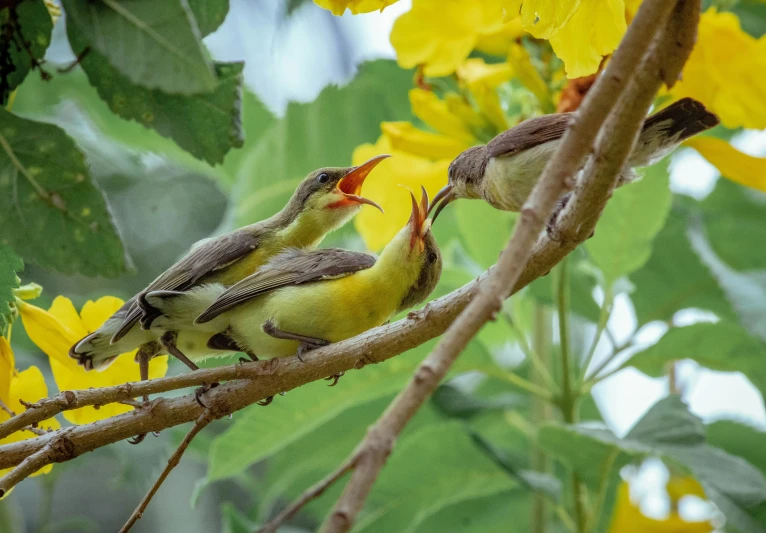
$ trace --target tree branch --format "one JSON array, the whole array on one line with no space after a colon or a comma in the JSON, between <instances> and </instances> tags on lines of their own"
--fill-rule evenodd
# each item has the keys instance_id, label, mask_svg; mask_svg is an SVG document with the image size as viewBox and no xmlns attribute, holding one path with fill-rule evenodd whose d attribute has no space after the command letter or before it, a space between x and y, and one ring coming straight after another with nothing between
<instances>
[{"instance_id":1,"label":"tree branch","mask_svg":"<svg viewBox=\"0 0 766 533\"><path fill-rule=\"evenodd\" d=\"M594 192L594 180L584 185L590 203L604 205L628 154L632 151L638 131L648 109L624 110L633 106L629 99L620 97L634 74L635 65L644 57L659 28L664 28L674 4L661 0L648 0L643 3L626 36L602 76L588 94L574 122L567 130L557 151L548 163L521 212L521 216L507 245L494 268L480 285L480 291L447 330L443 338L422 364L408 385L394 400L368 433L354 454L356 466L349 482L322 529L323 533L342 533L350 530L391 450L398 435L436 388L458 356L483 325L500 311L503 302L522 275L522 270L533 257L533 249L541 231L561 195L573 185L573 177L579 169L610 114L628 121L628 116L635 120L635 133L608 138L597 147L596 156L590 159L591 173L600 174L605 182L611 179L610 186ZM600 209L595 216L580 219L572 249L591 233L600 213ZM616 152L611 159L599 157L602 151ZM648 96L653 99L659 84ZM662 56L658 56L656 64L662 64ZM619 157L624 150L625 158Z\"/></svg>"},{"instance_id":2,"label":"tree branch","mask_svg":"<svg viewBox=\"0 0 766 533\"><path fill-rule=\"evenodd\" d=\"M178 465L182 456L195 436L211 422L214 418L210 410L205 410L196 421L192 428L169 459L167 464L163 471L124 525L118 533L127 533L138 520L142 518L143 514L151 500L170 473L170 471Z\"/></svg>"},{"instance_id":3,"label":"tree branch","mask_svg":"<svg viewBox=\"0 0 766 533\"><path fill-rule=\"evenodd\" d=\"M17 484L24 479L30 476L47 465L58 461L60 457L64 457L69 453L66 435L68 429L58 432L57 438L49 439L45 446L28 456L7 474L0 479L0 499L4 496Z\"/></svg>"}]
</instances>

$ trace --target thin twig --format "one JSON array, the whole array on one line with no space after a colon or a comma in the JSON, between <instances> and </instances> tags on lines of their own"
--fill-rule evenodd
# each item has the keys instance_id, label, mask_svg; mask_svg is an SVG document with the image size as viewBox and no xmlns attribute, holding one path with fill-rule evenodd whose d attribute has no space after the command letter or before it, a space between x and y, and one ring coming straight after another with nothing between
<instances>
[{"instance_id":1,"label":"thin twig","mask_svg":"<svg viewBox=\"0 0 766 533\"><path fill-rule=\"evenodd\" d=\"M22 428L22 430L27 431L39 436L41 435L45 435L47 432L44 430L30 425ZM11 417L16 416L16 413L5 404L5 402L0 399L0 408L5 412Z\"/></svg>"},{"instance_id":2,"label":"thin twig","mask_svg":"<svg viewBox=\"0 0 766 533\"><path fill-rule=\"evenodd\" d=\"M47 465L66 457L70 453L72 444L68 439L69 427L59 433L56 437L48 441L45 446L28 456L16 466L8 473L0 479L0 498L7 494L14 486L24 479L30 476Z\"/></svg>"},{"instance_id":3,"label":"thin twig","mask_svg":"<svg viewBox=\"0 0 766 533\"><path fill-rule=\"evenodd\" d=\"M511 315L507 312L503 311L502 315L506 322L512 330L518 339L519 346L527 359L539 374L544 382L549 391L557 391L558 387L553 378L550 372L542 360L541 356L536 350L532 349L526 339L522 330L516 326Z\"/></svg>"},{"instance_id":4,"label":"thin twig","mask_svg":"<svg viewBox=\"0 0 766 533\"><path fill-rule=\"evenodd\" d=\"M586 356L582 363L579 375L579 381L582 383L585 379L588 368L592 362L595 353L606 327L611 314L613 299L611 287L606 289L604 296L604 301L600 309L599 317L596 331Z\"/></svg>"},{"instance_id":5,"label":"thin twig","mask_svg":"<svg viewBox=\"0 0 766 533\"><path fill-rule=\"evenodd\" d=\"M213 413L207 408L195 422L193 427L185 437L168 461L167 465L132 514L119 533L127 533L132 527L142 516L148 505L162 484L171 472L179 463L182 456L196 435L210 423L214 418Z\"/></svg>"},{"instance_id":6,"label":"thin twig","mask_svg":"<svg viewBox=\"0 0 766 533\"><path fill-rule=\"evenodd\" d=\"M348 472L353 469L358 459L358 454L353 454L335 470L307 490L294 502L283 510L255 533L276 533L281 524L293 517L299 510L312 500L318 497L322 494L339 479Z\"/></svg>"}]
</instances>

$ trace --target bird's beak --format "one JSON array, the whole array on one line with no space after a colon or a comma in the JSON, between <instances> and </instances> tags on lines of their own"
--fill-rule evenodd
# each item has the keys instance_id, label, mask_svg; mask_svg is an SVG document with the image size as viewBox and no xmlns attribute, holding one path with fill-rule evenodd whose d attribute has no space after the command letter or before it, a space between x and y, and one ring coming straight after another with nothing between
<instances>
[{"instance_id":1,"label":"bird's beak","mask_svg":"<svg viewBox=\"0 0 766 533\"><path fill-rule=\"evenodd\" d=\"M343 204L353 203L370 205L378 209L383 212L382 207L374 201L360 196L362 186L366 178L372 170L376 166L382 161L391 156L386 154L382 154L371 159L361 165L354 167L344 176L339 181L336 188L345 195Z\"/></svg>"},{"instance_id":2,"label":"bird's beak","mask_svg":"<svg viewBox=\"0 0 766 533\"><path fill-rule=\"evenodd\" d=\"M435 221L441 211L450 203L456 199L456 195L454 194L452 185L448 184L438 192L429 208L429 214L435 208L431 221Z\"/></svg>"},{"instance_id":3,"label":"bird's beak","mask_svg":"<svg viewBox=\"0 0 766 533\"><path fill-rule=\"evenodd\" d=\"M417 244L421 253L425 247L425 237L431 227L432 220L428 219L429 205L429 199L425 188L421 186L422 193L420 203L418 203L414 195L410 191L412 203L412 212L408 224L411 228L410 246L412 250Z\"/></svg>"}]
</instances>

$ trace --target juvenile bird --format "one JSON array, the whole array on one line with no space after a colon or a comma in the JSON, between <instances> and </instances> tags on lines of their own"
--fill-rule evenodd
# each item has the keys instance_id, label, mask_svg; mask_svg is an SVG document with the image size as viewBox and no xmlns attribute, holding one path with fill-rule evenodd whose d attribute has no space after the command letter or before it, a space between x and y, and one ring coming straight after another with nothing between
<instances>
[{"instance_id":1,"label":"juvenile bird","mask_svg":"<svg viewBox=\"0 0 766 533\"><path fill-rule=\"evenodd\" d=\"M360 195L363 182L373 168L388 155L380 155L357 167L343 168L324 168L311 172L300 184L285 207L278 213L270 218L209 240L195 247L184 257L157 278L145 289L129 300L97 330L76 343L69 354L88 370L104 368L120 354L139 348L136 358L139 364L141 379L148 379L148 360L157 355L169 353L179 358L194 370L198 367L178 348L177 344L194 344L199 336L194 332L193 317L187 322L175 321L172 329L163 329L156 326L146 330L159 313L146 298L148 293L159 291L172 291L182 293L203 284L216 284L221 287L232 285L252 274L273 257L289 249L313 248L330 232L340 227L352 218L365 203L381 209L376 203Z\"/></svg>"},{"instance_id":2,"label":"juvenile bird","mask_svg":"<svg viewBox=\"0 0 766 533\"><path fill-rule=\"evenodd\" d=\"M231 349L262 357L286 356L349 338L388 321L392 316L425 300L438 283L442 264L440 251L431 231L431 220L427 219L428 199L424 189L420 205L412 196L412 213L407 223L383 250L377 260L372 255L340 249L288 250L274 257L254 274L228 288L220 283L207 283L186 292L152 291L145 295L148 303L164 314L153 321L160 330L174 327L174 320L196 320L197 328L207 330L210 341L186 352L192 358L211 355L211 347L229 345Z\"/></svg>"},{"instance_id":3,"label":"juvenile bird","mask_svg":"<svg viewBox=\"0 0 766 533\"><path fill-rule=\"evenodd\" d=\"M558 147L574 113L558 113L531 118L498 135L486 145L469 148L456 157L449 167L447 184L435 197L432 205L435 209L434 220L445 206L457 198L483 199L497 209L519 212L538 180L546 164ZM683 98L646 119L634 149L617 182L618 187L637 178L633 168L652 165L670 153L684 140L717 125L719 121L718 117L707 110L703 104L690 98Z\"/></svg>"}]
</instances>

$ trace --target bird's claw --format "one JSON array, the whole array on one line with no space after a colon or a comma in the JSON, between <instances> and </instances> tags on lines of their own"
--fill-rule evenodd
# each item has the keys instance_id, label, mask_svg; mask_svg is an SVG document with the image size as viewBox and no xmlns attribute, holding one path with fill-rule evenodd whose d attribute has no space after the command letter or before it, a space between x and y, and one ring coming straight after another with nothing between
<instances>
[{"instance_id":1,"label":"bird's claw","mask_svg":"<svg viewBox=\"0 0 766 533\"><path fill-rule=\"evenodd\" d=\"M345 375L344 371L340 372L332 375L325 378L324 379L328 381L332 380L333 382L327 386L333 387L336 386L340 378Z\"/></svg>"},{"instance_id":2,"label":"bird's claw","mask_svg":"<svg viewBox=\"0 0 766 533\"><path fill-rule=\"evenodd\" d=\"M323 341L319 342L304 342L299 345L297 352L297 356L300 361L306 363L302 356L306 353L313 350L329 345L331 343L328 341Z\"/></svg>"},{"instance_id":3,"label":"bird's claw","mask_svg":"<svg viewBox=\"0 0 766 533\"><path fill-rule=\"evenodd\" d=\"M205 394L210 390L220 385L218 382L209 384L203 383L202 386L195 390L195 399L198 404L203 408L207 409L208 406L204 404L201 397Z\"/></svg>"},{"instance_id":4,"label":"bird's claw","mask_svg":"<svg viewBox=\"0 0 766 533\"><path fill-rule=\"evenodd\" d=\"M274 398L274 396L270 396L266 398L257 402L256 403L260 406L267 406L271 404Z\"/></svg>"}]
</instances>

